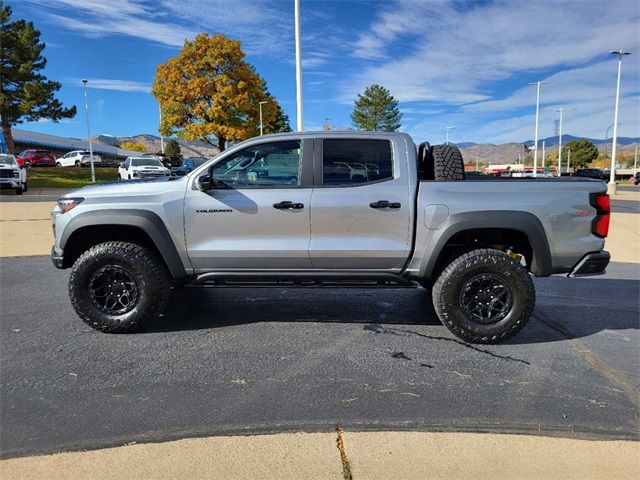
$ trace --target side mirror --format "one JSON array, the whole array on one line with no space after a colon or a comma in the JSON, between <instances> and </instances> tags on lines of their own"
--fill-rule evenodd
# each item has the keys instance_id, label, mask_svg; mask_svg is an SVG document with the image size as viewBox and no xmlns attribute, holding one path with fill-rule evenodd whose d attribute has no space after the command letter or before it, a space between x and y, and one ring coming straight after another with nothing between
<instances>
[{"instance_id":1,"label":"side mirror","mask_svg":"<svg viewBox=\"0 0 640 480\"><path fill-rule=\"evenodd\" d=\"M125 168L125 166L124 162L122 162L119 164L119 168Z\"/></svg>"},{"instance_id":2,"label":"side mirror","mask_svg":"<svg viewBox=\"0 0 640 480\"><path fill-rule=\"evenodd\" d=\"M210 174L206 174L204 175L199 176L196 182L196 187L200 190L204 192L205 192L211 189L212 184L212 180Z\"/></svg>"}]
</instances>

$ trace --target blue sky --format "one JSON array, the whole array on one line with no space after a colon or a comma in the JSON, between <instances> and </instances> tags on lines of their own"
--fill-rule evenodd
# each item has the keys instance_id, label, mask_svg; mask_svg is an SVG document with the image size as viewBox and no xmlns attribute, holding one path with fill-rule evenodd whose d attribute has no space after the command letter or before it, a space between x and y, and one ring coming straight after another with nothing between
<instances>
[{"instance_id":1,"label":"blue sky","mask_svg":"<svg viewBox=\"0 0 640 480\"><path fill-rule=\"evenodd\" d=\"M613 120L617 60L606 52L622 48L635 54L624 58L619 136L640 136L640 3L635 1L566 1L338 0L301 0L305 130L319 130L326 118L331 125L351 126L350 115L356 95L373 82L383 84L399 101L403 113L402 130L411 134L416 141L443 142L444 126L455 125L451 141L520 142L534 137L535 89L526 84L538 80L548 81L541 93L540 138L553 135L556 114L548 109L565 105L565 133L602 139ZM142 133L158 134L158 106L149 91L157 65L178 53L185 38L193 38L198 32L221 33L240 40L249 60L264 78L296 128L293 0L8 0L15 17L32 20L41 31L48 63L45 74L63 85L58 97L67 105L77 104L80 113L73 119L57 122L26 123L19 127L63 136L86 137L81 80L88 77L92 134L132 135Z\"/></svg>"}]
</instances>

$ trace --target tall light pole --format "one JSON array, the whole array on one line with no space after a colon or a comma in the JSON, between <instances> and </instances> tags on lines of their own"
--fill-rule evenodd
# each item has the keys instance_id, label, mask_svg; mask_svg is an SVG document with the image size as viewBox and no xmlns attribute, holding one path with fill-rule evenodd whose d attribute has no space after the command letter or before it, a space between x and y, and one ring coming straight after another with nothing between
<instances>
[{"instance_id":1,"label":"tall light pole","mask_svg":"<svg viewBox=\"0 0 640 480\"><path fill-rule=\"evenodd\" d=\"M638 173L637 169L638 151L638 145L637 143L635 147L634 164L634 175Z\"/></svg>"},{"instance_id":2,"label":"tall light pole","mask_svg":"<svg viewBox=\"0 0 640 480\"><path fill-rule=\"evenodd\" d=\"M617 81L615 105L614 116L614 122L612 144L612 155L610 176L610 180L608 186L608 193L612 194L616 194L615 171L617 143L617 131L618 121L619 103L620 85L621 73L622 57L626 55L632 54L621 49L618 51L612 51L611 54L618 55L618 62Z\"/></svg>"},{"instance_id":3,"label":"tall light pole","mask_svg":"<svg viewBox=\"0 0 640 480\"><path fill-rule=\"evenodd\" d=\"M534 163L533 176L536 177L537 175L537 168L538 146L538 138L539 116L540 88L541 84L546 84L549 82L536 81L538 82L529 83L529 85L536 85L536 110L535 123L534 146Z\"/></svg>"},{"instance_id":4,"label":"tall light pole","mask_svg":"<svg viewBox=\"0 0 640 480\"><path fill-rule=\"evenodd\" d=\"M448 146L449 142L449 131L456 128L455 126L449 126L447 127L443 127L446 132L446 143Z\"/></svg>"},{"instance_id":5,"label":"tall light pole","mask_svg":"<svg viewBox=\"0 0 640 480\"><path fill-rule=\"evenodd\" d=\"M295 46L296 68L296 90L297 112L297 131L303 131L303 108L302 85L301 49L300 32L300 0L294 0L295 31Z\"/></svg>"},{"instance_id":6,"label":"tall light pole","mask_svg":"<svg viewBox=\"0 0 640 480\"><path fill-rule=\"evenodd\" d=\"M95 183L95 172L93 151L92 144L92 140L90 130L88 103L87 85L88 81L87 79L81 79L84 87L84 95L86 116L86 120L88 136L90 157L91 173L91 181Z\"/></svg>"},{"instance_id":7,"label":"tall light pole","mask_svg":"<svg viewBox=\"0 0 640 480\"><path fill-rule=\"evenodd\" d=\"M263 120L262 105L268 103L265 101L260 101L259 104L259 108L260 126L260 136L264 135L263 134Z\"/></svg>"},{"instance_id":8,"label":"tall light pole","mask_svg":"<svg viewBox=\"0 0 640 480\"><path fill-rule=\"evenodd\" d=\"M164 154L165 147L164 145L164 141L162 133L160 131L162 120L162 112L160 104L159 105L159 115L160 125L159 129L161 145L161 153Z\"/></svg>"},{"instance_id":9,"label":"tall light pole","mask_svg":"<svg viewBox=\"0 0 640 480\"><path fill-rule=\"evenodd\" d=\"M552 111L559 112L560 116L559 121L559 131L558 152L558 158L557 177L561 176L562 151L562 143L563 113L566 108L564 107L560 107L555 109L551 109Z\"/></svg>"}]
</instances>

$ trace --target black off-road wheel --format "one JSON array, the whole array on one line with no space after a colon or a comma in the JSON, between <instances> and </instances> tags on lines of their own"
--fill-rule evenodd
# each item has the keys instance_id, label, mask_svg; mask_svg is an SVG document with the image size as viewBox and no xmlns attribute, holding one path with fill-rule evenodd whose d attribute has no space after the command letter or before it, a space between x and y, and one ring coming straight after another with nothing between
<instances>
[{"instance_id":1,"label":"black off-road wheel","mask_svg":"<svg viewBox=\"0 0 640 480\"><path fill-rule=\"evenodd\" d=\"M432 297L435 310L442 323L456 336L470 343L499 343L515 335L525 326L534 310L535 302L535 289L531 277L525 268L510 256L501 251L492 249L477 249L459 256L446 267L437 280L432 291Z\"/></svg>"},{"instance_id":2,"label":"black off-road wheel","mask_svg":"<svg viewBox=\"0 0 640 480\"><path fill-rule=\"evenodd\" d=\"M69 293L73 307L82 320L94 329L107 333L126 333L138 331L145 322L151 321L159 316L167 305L170 294L170 277L162 259L155 252L139 245L118 241L112 241L96 245L85 252L77 259L72 268L69 284Z\"/></svg>"},{"instance_id":3,"label":"black off-road wheel","mask_svg":"<svg viewBox=\"0 0 640 480\"><path fill-rule=\"evenodd\" d=\"M16 187L15 190L15 194L18 195L22 195L23 193L23 188L21 185L20 187Z\"/></svg>"},{"instance_id":4,"label":"black off-road wheel","mask_svg":"<svg viewBox=\"0 0 640 480\"><path fill-rule=\"evenodd\" d=\"M448 144L443 145L434 145L431 152L433 157L433 173L435 181L463 180L465 176L464 173L464 163L462 155L459 149L455 146Z\"/></svg>"}]
</instances>

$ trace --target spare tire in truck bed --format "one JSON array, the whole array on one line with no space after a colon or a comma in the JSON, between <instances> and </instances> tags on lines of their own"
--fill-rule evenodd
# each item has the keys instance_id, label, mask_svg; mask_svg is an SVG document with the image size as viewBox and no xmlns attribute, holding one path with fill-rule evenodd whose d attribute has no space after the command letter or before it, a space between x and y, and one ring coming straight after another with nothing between
<instances>
[{"instance_id":1,"label":"spare tire in truck bed","mask_svg":"<svg viewBox=\"0 0 640 480\"><path fill-rule=\"evenodd\" d=\"M461 152L456 146L447 144L443 145L434 145L431 151L433 162L433 170L434 180L438 181L455 180L463 180L465 176L464 173L464 164Z\"/></svg>"}]
</instances>

